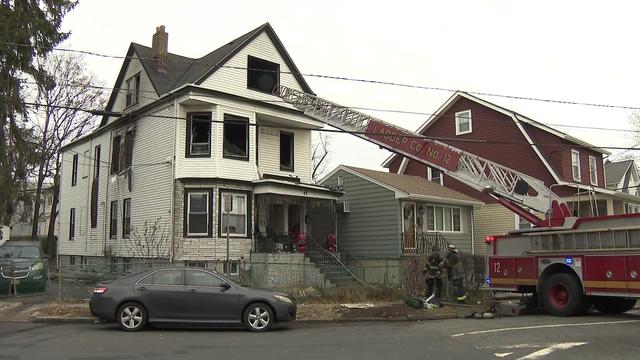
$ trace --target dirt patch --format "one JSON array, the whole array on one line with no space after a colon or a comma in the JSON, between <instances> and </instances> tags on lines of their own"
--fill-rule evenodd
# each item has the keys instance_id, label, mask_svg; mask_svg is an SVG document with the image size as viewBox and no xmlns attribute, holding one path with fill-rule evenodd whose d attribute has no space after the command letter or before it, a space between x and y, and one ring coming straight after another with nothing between
<instances>
[{"instance_id":1,"label":"dirt patch","mask_svg":"<svg viewBox=\"0 0 640 360\"><path fill-rule=\"evenodd\" d=\"M297 310L297 314L296 318L299 320L323 320L327 321L336 320L341 316L338 312L339 308L339 305L333 304L299 304Z\"/></svg>"},{"instance_id":2,"label":"dirt patch","mask_svg":"<svg viewBox=\"0 0 640 360\"><path fill-rule=\"evenodd\" d=\"M363 309L339 309L340 318L345 319L360 319L367 318L384 320L401 319L418 319L428 317L450 316L457 315L458 310L452 307L445 307L434 309L416 309L401 303L395 304L379 304L371 308Z\"/></svg>"},{"instance_id":3,"label":"dirt patch","mask_svg":"<svg viewBox=\"0 0 640 360\"><path fill-rule=\"evenodd\" d=\"M56 302L48 304L30 313L32 317L55 317L72 318L91 317L88 305L88 303L84 302L73 301L71 302Z\"/></svg>"}]
</instances>

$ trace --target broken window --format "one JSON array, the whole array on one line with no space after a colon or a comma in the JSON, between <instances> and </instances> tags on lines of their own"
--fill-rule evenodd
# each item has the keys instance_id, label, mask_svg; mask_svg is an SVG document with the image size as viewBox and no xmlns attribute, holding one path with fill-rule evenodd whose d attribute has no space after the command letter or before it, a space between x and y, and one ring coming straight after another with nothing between
<instances>
[{"instance_id":1,"label":"broken window","mask_svg":"<svg viewBox=\"0 0 640 360\"><path fill-rule=\"evenodd\" d=\"M280 132L280 170L285 171L294 171L294 133Z\"/></svg>"},{"instance_id":2,"label":"broken window","mask_svg":"<svg viewBox=\"0 0 640 360\"><path fill-rule=\"evenodd\" d=\"M248 145L249 131L249 119L232 115L226 114L224 116L223 152L223 157L227 158L243 160L249 161L249 149Z\"/></svg>"},{"instance_id":3,"label":"broken window","mask_svg":"<svg viewBox=\"0 0 640 360\"><path fill-rule=\"evenodd\" d=\"M187 157L210 157L211 131L211 113L189 113L187 117L187 137L186 141L187 145L186 152Z\"/></svg>"},{"instance_id":4,"label":"broken window","mask_svg":"<svg viewBox=\"0 0 640 360\"><path fill-rule=\"evenodd\" d=\"M265 60L250 56L248 57L247 86L250 89L264 92L273 93L273 92L279 84L279 64Z\"/></svg>"},{"instance_id":5,"label":"broken window","mask_svg":"<svg viewBox=\"0 0 640 360\"><path fill-rule=\"evenodd\" d=\"M127 107L138 103L139 99L140 77L139 73L126 80L126 105Z\"/></svg>"}]
</instances>

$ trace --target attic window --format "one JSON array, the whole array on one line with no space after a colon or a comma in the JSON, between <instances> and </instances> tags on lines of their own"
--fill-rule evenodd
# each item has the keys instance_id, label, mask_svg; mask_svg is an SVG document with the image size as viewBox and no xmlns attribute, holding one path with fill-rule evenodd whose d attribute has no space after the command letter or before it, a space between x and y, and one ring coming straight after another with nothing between
<instances>
[{"instance_id":1,"label":"attic window","mask_svg":"<svg viewBox=\"0 0 640 360\"><path fill-rule=\"evenodd\" d=\"M272 93L279 84L279 77L280 73L279 64L250 56L248 56L247 84L247 88L263 92Z\"/></svg>"},{"instance_id":2,"label":"attic window","mask_svg":"<svg viewBox=\"0 0 640 360\"><path fill-rule=\"evenodd\" d=\"M455 117L456 135L460 135L470 133L472 132L471 110L464 110L466 111L456 112Z\"/></svg>"},{"instance_id":3,"label":"attic window","mask_svg":"<svg viewBox=\"0 0 640 360\"><path fill-rule=\"evenodd\" d=\"M126 107L137 104L139 100L140 82L140 72L126 80Z\"/></svg>"}]
</instances>

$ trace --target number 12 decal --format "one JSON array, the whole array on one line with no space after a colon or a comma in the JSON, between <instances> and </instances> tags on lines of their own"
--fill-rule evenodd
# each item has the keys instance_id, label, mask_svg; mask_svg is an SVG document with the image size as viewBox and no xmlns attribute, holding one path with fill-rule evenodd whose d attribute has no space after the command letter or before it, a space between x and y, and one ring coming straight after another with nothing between
<instances>
[{"instance_id":1,"label":"number 12 decal","mask_svg":"<svg viewBox=\"0 0 640 360\"><path fill-rule=\"evenodd\" d=\"M500 273L501 271L501 266L500 262L494 262L493 264L494 272L496 273Z\"/></svg>"}]
</instances>

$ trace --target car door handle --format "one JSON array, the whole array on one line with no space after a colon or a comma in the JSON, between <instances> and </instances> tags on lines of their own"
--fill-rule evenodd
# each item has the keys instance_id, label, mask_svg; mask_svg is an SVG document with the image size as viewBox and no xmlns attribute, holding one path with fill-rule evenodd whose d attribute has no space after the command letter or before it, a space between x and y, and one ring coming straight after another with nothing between
<instances>
[{"instance_id":1,"label":"car door handle","mask_svg":"<svg viewBox=\"0 0 640 360\"><path fill-rule=\"evenodd\" d=\"M143 287L138 287L137 290L140 291L146 291L146 287L142 286Z\"/></svg>"},{"instance_id":2,"label":"car door handle","mask_svg":"<svg viewBox=\"0 0 640 360\"><path fill-rule=\"evenodd\" d=\"M197 292L196 289L189 289L188 292L191 293L196 293Z\"/></svg>"}]
</instances>

